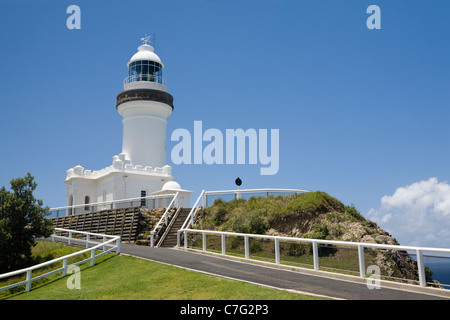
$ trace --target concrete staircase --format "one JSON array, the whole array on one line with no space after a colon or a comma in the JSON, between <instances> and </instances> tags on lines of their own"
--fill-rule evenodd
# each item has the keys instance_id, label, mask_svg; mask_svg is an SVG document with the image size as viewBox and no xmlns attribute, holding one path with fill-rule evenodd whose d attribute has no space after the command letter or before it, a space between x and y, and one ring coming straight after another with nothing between
<instances>
[{"instance_id":1,"label":"concrete staircase","mask_svg":"<svg viewBox=\"0 0 450 320\"><path fill-rule=\"evenodd\" d=\"M156 247L173 247L177 245L177 231L180 230L184 222L188 216L192 208L181 208L172 219L165 232L159 241Z\"/></svg>"}]
</instances>

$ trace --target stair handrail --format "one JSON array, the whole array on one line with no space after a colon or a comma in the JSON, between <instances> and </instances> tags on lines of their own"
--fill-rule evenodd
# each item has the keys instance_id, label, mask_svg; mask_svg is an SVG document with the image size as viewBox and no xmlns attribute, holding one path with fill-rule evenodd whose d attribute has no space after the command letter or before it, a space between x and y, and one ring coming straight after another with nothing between
<instances>
[{"instance_id":1,"label":"stair handrail","mask_svg":"<svg viewBox=\"0 0 450 320\"><path fill-rule=\"evenodd\" d=\"M164 213L161 217L157 224L151 232L150 246L153 247L154 247L154 237L157 233L157 230L159 226L162 222L164 219L164 223L167 227L168 223L168 214L170 210L175 203L179 195L179 192L177 192L173 198L169 205L166 209ZM178 206L178 202L177 201L176 206Z\"/></svg>"},{"instance_id":2,"label":"stair handrail","mask_svg":"<svg viewBox=\"0 0 450 320\"><path fill-rule=\"evenodd\" d=\"M197 211L198 204L200 200L200 199L204 199L205 191L203 189L200 195L193 206L190 212L182 226L180 230L182 230L188 227L188 222L190 219L191 223L189 224L193 225L194 223L195 214ZM202 205L203 203L205 201L202 201Z\"/></svg>"},{"instance_id":3,"label":"stair handrail","mask_svg":"<svg viewBox=\"0 0 450 320\"><path fill-rule=\"evenodd\" d=\"M177 219L178 215L181 213L182 209L181 207L178 207L171 220L167 226L164 232L160 237L156 244L156 248L160 247L167 235L170 231L173 225ZM159 233L159 232L161 229L157 232Z\"/></svg>"}]
</instances>

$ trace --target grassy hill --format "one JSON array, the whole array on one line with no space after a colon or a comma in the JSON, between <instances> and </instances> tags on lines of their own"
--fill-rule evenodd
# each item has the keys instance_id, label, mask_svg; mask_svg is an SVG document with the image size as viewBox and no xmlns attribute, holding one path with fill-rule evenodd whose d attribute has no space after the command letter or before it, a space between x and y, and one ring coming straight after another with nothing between
<instances>
[{"instance_id":1,"label":"grassy hill","mask_svg":"<svg viewBox=\"0 0 450 320\"><path fill-rule=\"evenodd\" d=\"M326 193L318 191L296 195L286 196L253 197L247 200L240 199L227 202L217 198L213 204L200 212L197 217L197 227L201 229L211 229L236 232L260 234L266 234L334 240L346 240L398 244L392 236L380 228L374 223L364 218L353 205L347 206Z\"/></svg>"},{"instance_id":2,"label":"grassy hill","mask_svg":"<svg viewBox=\"0 0 450 320\"><path fill-rule=\"evenodd\" d=\"M362 242L395 245L399 244L395 238L387 232L383 230L375 223L364 218L353 205L345 205L337 199L324 192L317 191L296 195L260 197L253 197L245 200L241 199L226 202L217 198L212 205L199 212L194 228L208 230L226 231L243 233L275 235L292 237ZM417 263L405 252L386 250L382 251L366 250L366 264L377 264L381 269L382 275L387 277L414 280L418 280ZM338 268L352 259L356 272L358 267L357 251L349 249L345 250L330 246L323 246L318 253L334 268ZM311 249L306 245L298 245L291 243L281 247L282 254L288 259L311 260ZM270 254L270 244L260 241L249 244L251 252L263 257L265 253ZM240 245L234 240L235 247Z\"/></svg>"}]
</instances>

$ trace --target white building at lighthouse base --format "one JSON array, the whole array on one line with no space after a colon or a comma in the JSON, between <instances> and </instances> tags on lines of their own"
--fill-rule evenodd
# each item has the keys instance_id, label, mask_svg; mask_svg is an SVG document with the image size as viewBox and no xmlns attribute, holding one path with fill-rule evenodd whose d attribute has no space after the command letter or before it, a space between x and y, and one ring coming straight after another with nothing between
<instances>
[{"instance_id":1,"label":"white building at lighthouse base","mask_svg":"<svg viewBox=\"0 0 450 320\"><path fill-rule=\"evenodd\" d=\"M189 207L191 191L182 189L174 180L171 174L172 168L168 165L161 167L154 168L146 166L132 165L130 161L126 159L126 155L122 153L113 157L113 165L97 171L85 170L82 166L78 165L68 170L65 182L66 188L66 197L68 206L84 204L107 202L133 198L146 197L153 195L174 194L179 193L178 200L179 206L185 207ZM167 206L168 204L162 202L159 206Z\"/></svg>"}]
</instances>

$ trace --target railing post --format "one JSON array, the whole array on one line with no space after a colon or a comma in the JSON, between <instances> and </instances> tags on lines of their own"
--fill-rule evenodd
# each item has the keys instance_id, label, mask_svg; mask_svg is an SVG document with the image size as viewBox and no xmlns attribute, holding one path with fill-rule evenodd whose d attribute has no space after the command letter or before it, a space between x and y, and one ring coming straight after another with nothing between
<instances>
[{"instance_id":1,"label":"railing post","mask_svg":"<svg viewBox=\"0 0 450 320\"><path fill-rule=\"evenodd\" d=\"M417 249L416 251L417 257L417 261L419 277L419 282L421 287L426 287L426 281L424 264L423 253L420 249Z\"/></svg>"},{"instance_id":2,"label":"railing post","mask_svg":"<svg viewBox=\"0 0 450 320\"><path fill-rule=\"evenodd\" d=\"M69 231L68 241L68 245L71 245L72 233L72 231Z\"/></svg>"},{"instance_id":3,"label":"railing post","mask_svg":"<svg viewBox=\"0 0 450 320\"><path fill-rule=\"evenodd\" d=\"M360 277L364 279L366 277L365 268L364 248L364 246L359 244L358 247L359 268L360 270Z\"/></svg>"},{"instance_id":4,"label":"railing post","mask_svg":"<svg viewBox=\"0 0 450 320\"><path fill-rule=\"evenodd\" d=\"M68 259L66 258L64 259L63 260L63 268L62 275L64 278L67 274L67 267Z\"/></svg>"},{"instance_id":5,"label":"railing post","mask_svg":"<svg viewBox=\"0 0 450 320\"><path fill-rule=\"evenodd\" d=\"M225 255L226 253L226 244L225 235L223 232L221 235L221 244L222 254Z\"/></svg>"},{"instance_id":6,"label":"railing post","mask_svg":"<svg viewBox=\"0 0 450 320\"><path fill-rule=\"evenodd\" d=\"M90 266L94 266L95 262L95 249L92 249L91 252L91 261Z\"/></svg>"},{"instance_id":7,"label":"railing post","mask_svg":"<svg viewBox=\"0 0 450 320\"><path fill-rule=\"evenodd\" d=\"M313 249L313 253L314 269L315 271L319 271L319 262L318 247L318 243L315 241L312 242Z\"/></svg>"},{"instance_id":8,"label":"railing post","mask_svg":"<svg viewBox=\"0 0 450 320\"><path fill-rule=\"evenodd\" d=\"M116 241L116 246L117 246L116 250L116 254L120 254L121 250L121 239L119 236Z\"/></svg>"},{"instance_id":9,"label":"railing post","mask_svg":"<svg viewBox=\"0 0 450 320\"><path fill-rule=\"evenodd\" d=\"M152 249L154 246L154 231L152 231L150 237L150 245Z\"/></svg>"},{"instance_id":10,"label":"railing post","mask_svg":"<svg viewBox=\"0 0 450 320\"><path fill-rule=\"evenodd\" d=\"M105 236L103 236L103 242L105 243L107 241L107 237ZM106 246L104 243L103 247L103 251L106 251Z\"/></svg>"},{"instance_id":11,"label":"railing post","mask_svg":"<svg viewBox=\"0 0 450 320\"><path fill-rule=\"evenodd\" d=\"M188 245L187 236L187 232L188 231L184 230L184 248L187 249Z\"/></svg>"},{"instance_id":12,"label":"railing post","mask_svg":"<svg viewBox=\"0 0 450 320\"><path fill-rule=\"evenodd\" d=\"M205 192L203 192L202 195L202 207L205 208L206 208L207 204L207 197Z\"/></svg>"},{"instance_id":13,"label":"railing post","mask_svg":"<svg viewBox=\"0 0 450 320\"><path fill-rule=\"evenodd\" d=\"M275 253L275 260L276 264L280 264L280 254L279 239L277 238L275 238L275 249L274 247Z\"/></svg>"},{"instance_id":14,"label":"railing post","mask_svg":"<svg viewBox=\"0 0 450 320\"><path fill-rule=\"evenodd\" d=\"M181 238L180 240L181 236L181 232L179 229L177 232L177 248L179 248L181 243Z\"/></svg>"},{"instance_id":15,"label":"railing post","mask_svg":"<svg viewBox=\"0 0 450 320\"><path fill-rule=\"evenodd\" d=\"M26 290L28 293L31 289L32 275L32 270L28 270L26 274Z\"/></svg>"},{"instance_id":16,"label":"railing post","mask_svg":"<svg viewBox=\"0 0 450 320\"><path fill-rule=\"evenodd\" d=\"M204 232L202 232L202 247L203 251L206 251L206 233Z\"/></svg>"},{"instance_id":17,"label":"railing post","mask_svg":"<svg viewBox=\"0 0 450 320\"><path fill-rule=\"evenodd\" d=\"M90 236L90 234L87 234L86 237L86 248L89 248Z\"/></svg>"},{"instance_id":18,"label":"railing post","mask_svg":"<svg viewBox=\"0 0 450 320\"><path fill-rule=\"evenodd\" d=\"M245 253L245 259L249 259L249 239L247 235L245 236L244 237Z\"/></svg>"}]
</instances>

